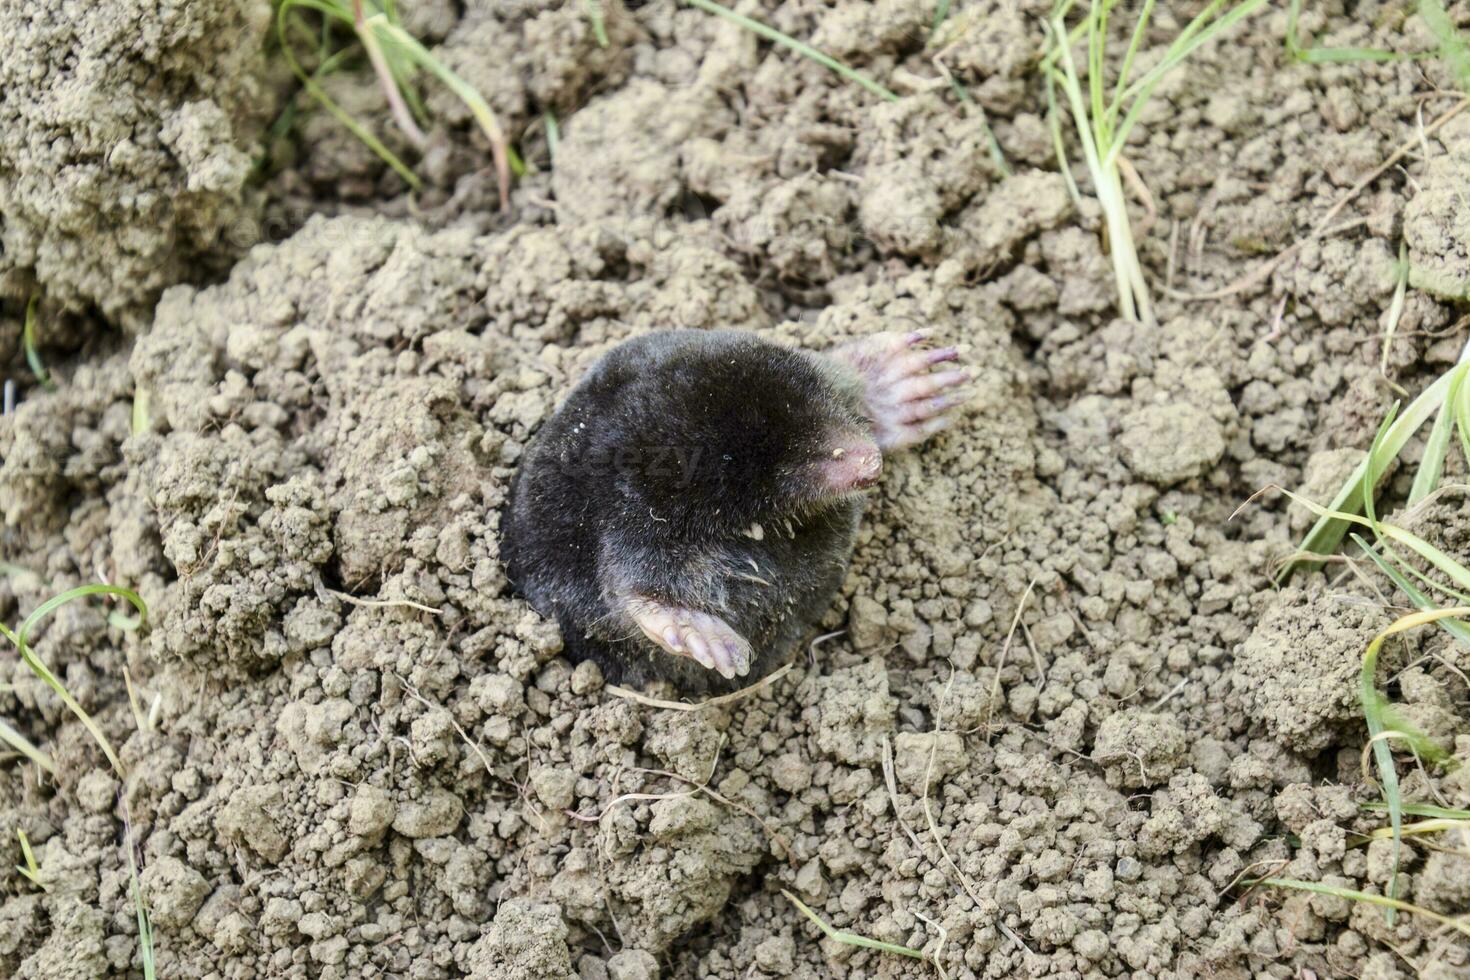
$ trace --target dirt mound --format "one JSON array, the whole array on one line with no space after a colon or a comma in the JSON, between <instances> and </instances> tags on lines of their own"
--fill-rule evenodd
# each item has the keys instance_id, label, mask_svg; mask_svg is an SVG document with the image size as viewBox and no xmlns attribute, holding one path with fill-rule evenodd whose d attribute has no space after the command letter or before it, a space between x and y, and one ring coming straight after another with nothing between
<instances>
[{"instance_id":1,"label":"dirt mound","mask_svg":"<svg viewBox=\"0 0 1470 980\"><path fill-rule=\"evenodd\" d=\"M328 189L351 144L317 118L296 131L304 154L269 186L275 200L366 201L383 214L314 216L281 242L255 247L219 283L166 290L146 334L66 366L58 392L36 392L0 421L5 559L24 569L0 578L0 613L10 623L58 590L102 577L139 588L151 608L148 629L124 634L101 603L67 606L40 628L35 647L120 748L122 780L50 691L15 662L0 680L0 713L56 759L55 780L15 760L0 766L0 825L22 827L35 845L45 892L14 874L0 884L0 972L24 977L134 975L140 970L118 801L128 804L163 976L628 979L935 975L934 964L824 940L780 892L791 892L839 929L924 950L950 977L1459 975L1470 953L1421 919L1327 896L1236 888L1260 872L1383 893L1395 866L1359 762L1365 738L1355 691L1364 643L1390 616L1373 587L1330 566L1278 591L1269 573L1304 521L1277 499L1235 512L1262 484L1304 485L1323 500L1372 438L1387 399L1377 323L1393 292L1400 230L1427 265L1438 255L1414 229L1440 212L1457 132L1449 126L1342 209L1339 228L1219 300L1178 298L1240 279L1259 256L1289 246L1419 126L1419 64L1302 65L1281 58L1282 14L1266 15L1166 79L1128 153L1157 216L1134 214L1161 320L1151 327L1115 319L1112 272L1085 179L1077 201L1057 169L1037 74L1046 4L981 3L955 11L929 46L933 10L905 2L816 6L773 1L751 13L828 49L895 90L889 102L705 12L668 2L606 7L609 47L598 45L581 4L427 4L403 14L536 148L535 121L549 107L563 129L556 157L517 186L515 217L496 215L482 147L449 102L430 104L454 148L422 161L432 189L407 200L373 157ZM961 351L976 380L952 430L891 464L869 502L847 582L788 674L740 702L686 712L608 691L595 665L567 663L559 631L512 594L499 558L500 508L523 446L571 385L613 343L651 329L728 327L819 350L886 329L924 327ZM1385 653L1378 682L1414 722L1470 761L1460 649L1429 633ZM1459 353L1450 307L1414 289L1387 358L1394 381L1413 391ZM1464 842L1404 846L1397 894L1450 916L1466 911ZM1405 799L1470 807L1470 773L1403 767ZM1356 13L1303 12L1300 29L1323 45L1381 44ZM1457 497L1421 509L1413 527L1459 555L1470 540ZM1140 59L1156 57L1181 15L1161 10ZM377 113L361 73L330 81ZM126 279L104 236L86 260Z\"/></svg>"},{"instance_id":2,"label":"dirt mound","mask_svg":"<svg viewBox=\"0 0 1470 980\"><path fill-rule=\"evenodd\" d=\"M68 310L95 307L109 319L135 330L146 326L153 302L167 285L200 276L202 266L227 261L260 237L253 221L259 205L245 190L258 137L272 113L275 97L261 77L265 69L263 46L273 9L262 0L235 0L208 5L174 2L72 7L33 5L11 8L0 36L0 178L0 295L23 300L38 290Z\"/></svg>"}]
</instances>

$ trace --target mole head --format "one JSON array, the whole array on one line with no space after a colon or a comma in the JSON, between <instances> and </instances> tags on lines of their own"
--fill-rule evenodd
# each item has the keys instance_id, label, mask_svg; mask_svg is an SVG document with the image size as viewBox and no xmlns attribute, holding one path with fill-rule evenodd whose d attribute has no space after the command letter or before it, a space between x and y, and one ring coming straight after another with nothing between
<instances>
[{"instance_id":1,"label":"mole head","mask_svg":"<svg viewBox=\"0 0 1470 980\"><path fill-rule=\"evenodd\" d=\"M717 531L741 531L762 520L803 517L843 503L879 480L883 461L867 420L837 391L828 372L808 355L739 335L727 344L705 347L664 363L642 386L637 457L651 463L661 452L662 466L643 465L626 474L625 488L645 498L655 512L687 527Z\"/></svg>"}]
</instances>

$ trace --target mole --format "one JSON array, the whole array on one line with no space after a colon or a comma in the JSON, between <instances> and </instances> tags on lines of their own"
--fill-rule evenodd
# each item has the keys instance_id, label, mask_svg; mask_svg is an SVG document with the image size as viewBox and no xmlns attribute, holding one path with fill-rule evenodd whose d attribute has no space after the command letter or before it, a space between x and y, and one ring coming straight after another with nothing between
<instances>
[{"instance_id":1,"label":"mole","mask_svg":"<svg viewBox=\"0 0 1470 980\"><path fill-rule=\"evenodd\" d=\"M501 556L512 585L543 615L558 621L570 660L595 660L609 681L640 684L662 678L686 694L731 691L772 671L828 607L846 572L867 491L881 478L884 456L918 444L950 424L969 372L940 364L957 359L956 348L931 348L927 331L881 333L825 353L793 349L736 330L662 330L624 341L596 362L532 439L517 464L503 518Z\"/></svg>"}]
</instances>

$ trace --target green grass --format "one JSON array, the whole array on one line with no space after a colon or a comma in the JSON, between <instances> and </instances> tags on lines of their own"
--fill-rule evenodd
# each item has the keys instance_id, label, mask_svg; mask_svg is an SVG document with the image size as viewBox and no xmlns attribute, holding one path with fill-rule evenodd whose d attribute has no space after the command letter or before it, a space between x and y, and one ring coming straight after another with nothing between
<instances>
[{"instance_id":1,"label":"green grass","mask_svg":"<svg viewBox=\"0 0 1470 980\"><path fill-rule=\"evenodd\" d=\"M1441 626L1459 645L1470 650L1470 630L1461 620L1470 614L1470 568L1417 534L1379 519L1375 498L1376 487L1411 435L1432 416L1436 416L1414 475L1407 502L1409 508L1426 501L1437 492L1454 436L1457 432L1462 450L1470 461L1470 386L1465 383L1470 361L1447 371L1400 417L1396 405L1386 415L1365 458L1330 506L1324 507L1288 491L1290 497L1319 516L1300 552L1325 555L1324 542L1334 548L1347 528L1354 525L1372 533L1373 541L1356 532L1351 538L1365 556L1407 597L1417 611L1399 618L1371 640L1364 655L1359 676L1359 697L1370 738L1366 752L1371 752L1389 818L1393 852L1388 898L1394 899L1407 808L1402 798L1390 742L1406 745L1422 762L1448 762L1449 753L1410 723L1376 686L1377 664L1382 647L1389 637L1429 624ZM1460 606L1442 607L1435 596L1459 602Z\"/></svg>"},{"instance_id":2,"label":"green grass","mask_svg":"<svg viewBox=\"0 0 1470 980\"><path fill-rule=\"evenodd\" d=\"M1470 810L1449 808L1428 804L1420 804L1411 803L1403 805L1403 812L1408 815L1430 818L1463 821L1470 821ZM1373 801L1360 804L1361 808L1365 810L1379 812L1386 811L1387 804L1380 802Z\"/></svg>"},{"instance_id":3,"label":"green grass","mask_svg":"<svg viewBox=\"0 0 1470 980\"><path fill-rule=\"evenodd\" d=\"M23 829L17 827L16 832L21 850L24 864L15 866L17 871L43 891L47 890L40 877L40 870L35 858L31 845Z\"/></svg>"},{"instance_id":4,"label":"green grass","mask_svg":"<svg viewBox=\"0 0 1470 980\"><path fill-rule=\"evenodd\" d=\"M466 105L489 141L499 182L502 209L508 207L511 176L525 174L525 166L511 146L497 118L481 95L401 27L395 4L387 1L380 8L374 0L276 0L277 39L284 58L308 93L416 191L423 184L416 174L374 134L337 104L321 86L321 78L342 65L348 50L331 51L331 25L349 28L358 40L378 76L396 123L411 143L422 147L424 138L420 125L428 118L413 83L421 69L436 78ZM295 53L290 36L291 31L314 42L317 67L309 75ZM323 29L319 37L307 27L299 13L309 10L322 16Z\"/></svg>"},{"instance_id":5,"label":"green grass","mask_svg":"<svg viewBox=\"0 0 1470 980\"><path fill-rule=\"evenodd\" d=\"M1310 38L1303 40L1299 35L1298 24L1302 0L1291 0L1287 15L1285 46L1289 57L1300 62L1310 64L1345 63L1366 61L1373 62L1388 62L1414 59L1422 55L1359 47L1314 47Z\"/></svg>"},{"instance_id":6,"label":"green grass","mask_svg":"<svg viewBox=\"0 0 1470 980\"><path fill-rule=\"evenodd\" d=\"M788 890L782 888L781 893L807 918L819 928L827 938L843 944L931 962L938 968L938 964L922 951L904 946L883 942L849 932L837 930L820 918L814 911Z\"/></svg>"},{"instance_id":7,"label":"green grass","mask_svg":"<svg viewBox=\"0 0 1470 980\"><path fill-rule=\"evenodd\" d=\"M143 893L136 859L130 819L125 815L124 848L127 854L130 888L139 934L140 957L142 964L145 980L156 980L156 972L154 940L151 924L151 920Z\"/></svg>"},{"instance_id":8,"label":"green grass","mask_svg":"<svg viewBox=\"0 0 1470 980\"><path fill-rule=\"evenodd\" d=\"M1412 482L1404 505L1410 510L1426 503L1440 490L1448 456L1456 444L1470 464L1470 345L1459 363L1436 379L1402 414L1397 403L1386 414L1365 457L1327 507L1288 491L1288 496L1317 515L1317 521L1301 545L1297 555L1320 558L1332 551L1352 527L1351 540L1407 599L1417 612L1402 616L1372 639L1366 650L1359 675L1359 697L1369 735L1367 752L1372 754L1390 823L1388 836L1392 838L1394 878L1390 880L1388 897L1393 899L1404 832L1403 817L1410 812L1402 800L1391 743L1406 746L1422 763L1446 763L1450 753L1413 726L1376 686L1378 658L1386 639L1430 623L1444 629L1461 648L1470 650L1470 628L1461 620L1470 615L1470 567L1409 529L1380 519L1375 498L1378 486L1414 436L1433 418L1418 462L1412 465ZM1281 574L1290 574L1292 565L1286 565Z\"/></svg>"},{"instance_id":9,"label":"green grass","mask_svg":"<svg viewBox=\"0 0 1470 980\"><path fill-rule=\"evenodd\" d=\"M888 101L898 101L899 96L877 82L820 51L761 22L739 13L711 0L683 0L689 5L723 18L768 40L786 47L796 53L826 67L851 82Z\"/></svg>"},{"instance_id":10,"label":"green grass","mask_svg":"<svg viewBox=\"0 0 1470 980\"><path fill-rule=\"evenodd\" d=\"M1393 340L1405 309L1410 270L1407 251L1407 241L1401 241L1398 260L1395 266L1395 288L1388 312L1382 342L1382 349L1380 359L1380 375L1387 380L1389 362ZM1395 384L1395 388L1401 395L1406 393Z\"/></svg>"},{"instance_id":11,"label":"green grass","mask_svg":"<svg viewBox=\"0 0 1470 980\"><path fill-rule=\"evenodd\" d=\"M1371 641L1363 659L1359 680L1359 694L1370 737L1369 743L1376 765L1384 799L1389 816L1393 848L1391 872L1388 887L1388 898L1395 898L1402 845L1404 808L1395 764L1389 743L1391 738L1407 743L1418 757L1427 761L1443 761L1449 754L1407 721L1376 687L1377 658L1383 644L1389 637L1440 619L1470 615L1470 606L1425 611L1403 616L1380 633ZM1390 907L1390 922L1394 910Z\"/></svg>"},{"instance_id":12,"label":"green grass","mask_svg":"<svg viewBox=\"0 0 1470 980\"><path fill-rule=\"evenodd\" d=\"M1242 882L1246 887L1253 887L1261 885L1322 894L1354 901L1382 906L1391 911L1404 911L1431 919L1447 929L1453 929L1470 938L1470 922L1448 917L1416 905L1389 897L1324 884L1293 879L1271 878L1261 878Z\"/></svg>"},{"instance_id":13,"label":"green grass","mask_svg":"<svg viewBox=\"0 0 1470 980\"><path fill-rule=\"evenodd\" d=\"M1057 106L1055 90L1061 88L1106 225L1120 313L1127 320L1155 323L1149 291L1140 265L1126 203L1119 161L1128 139L1159 82L1195 52L1265 6L1268 0L1214 0L1178 34L1155 65L1135 79L1132 70L1147 31L1156 0L1144 0L1111 87L1106 84L1108 19L1120 0L1087 0L1085 17L1074 28L1067 27L1067 18L1078 0L1060 0L1048 21L1049 48L1041 64L1050 107ZM1061 134L1060 112L1053 111L1050 118L1062 172L1070 171ZM1075 63L1071 48L1078 39L1084 39L1087 58L1084 74Z\"/></svg>"},{"instance_id":14,"label":"green grass","mask_svg":"<svg viewBox=\"0 0 1470 980\"><path fill-rule=\"evenodd\" d=\"M27 666L60 697L63 703L80 721L104 753L120 780L126 780L127 771L105 734L56 676L35 653L28 642L34 627L59 608L71 602L98 595L109 595L127 600L139 612L136 620L113 613L108 616L109 623L124 630L136 630L146 622L147 610L141 598L131 590L114 585L94 584L68 590L42 602L15 630L0 623L0 635L10 640ZM140 954L145 980L156 980L154 944L151 921L143 894L137 868L130 820L124 795L124 847L127 853L132 899L139 930ZM38 873L28 842L21 834L22 849L29 868L19 869L39 885ZM31 744L7 725L0 724L0 737L27 755L20 746ZM32 746L40 757L31 757L50 772L56 772L50 760Z\"/></svg>"},{"instance_id":15,"label":"green grass","mask_svg":"<svg viewBox=\"0 0 1470 980\"><path fill-rule=\"evenodd\" d=\"M70 602L93 595L113 595L126 599L139 611L139 618L135 621L118 622L109 617L110 621L126 629L137 629L146 617L146 607L140 597L132 591L118 586L95 584L71 589L45 601L23 621L19 628L14 630L0 623L0 635L10 640L20 654L22 660L32 672L52 689L92 736L120 776L126 777L126 770L107 737L93 719L81 706L52 671L35 653L29 643L29 636L35 625L60 607Z\"/></svg>"},{"instance_id":16,"label":"green grass","mask_svg":"<svg viewBox=\"0 0 1470 980\"><path fill-rule=\"evenodd\" d=\"M608 48L610 43L606 30L604 14L600 0L582 0L597 43L602 48Z\"/></svg>"},{"instance_id":17,"label":"green grass","mask_svg":"<svg viewBox=\"0 0 1470 980\"><path fill-rule=\"evenodd\" d=\"M952 0L939 0L931 27L931 37L936 34L949 16Z\"/></svg>"},{"instance_id":18,"label":"green grass","mask_svg":"<svg viewBox=\"0 0 1470 980\"><path fill-rule=\"evenodd\" d=\"M1451 20L1441 0L1420 0L1418 7L1419 15L1430 31L1440 43L1438 54L1445 62L1462 86L1470 86L1470 47Z\"/></svg>"},{"instance_id":19,"label":"green grass","mask_svg":"<svg viewBox=\"0 0 1470 980\"><path fill-rule=\"evenodd\" d=\"M2 719L0 719L0 739L18 753L31 761L48 773L54 776L56 772L55 766L49 755L37 747L21 734Z\"/></svg>"},{"instance_id":20,"label":"green grass","mask_svg":"<svg viewBox=\"0 0 1470 980\"><path fill-rule=\"evenodd\" d=\"M1325 507L1303 501L1319 517L1300 545L1298 554L1278 572L1279 580L1289 576L1298 563L1333 553L1354 523L1376 531L1375 525L1388 530L1388 537L1403 537L1407 532L1358 517L1370 508L1375 490L1391 466L1426 422L1436 419L1416 468L1408 505L1412 506L1422 501L1438 487L1448 452L1455 436L1470 461L1470 386L1463 383L1470 372L1470 346L1459 363L1434 381L1401 412L1397 403L1389 410L1369 452ZM1433 563L1455 575L1453 562L1429 551L1423 543L1415 542L1412 547ZM1461 583L1470 589L1470 576Z\"/></svg>"},{"instance_id":21,"label":"green grass","mask_svg":"<svg viewBox=\"0 0 1470 980\"><path fill-rule=\"evenodd\" d=\"M24 318L22 334L22 345L25 358L34 376L42 388L50 392L56 391L57 387L40 357L36 345L36 313L40 297L32 296L27 304Z\"/></svg>"}]
</instances>

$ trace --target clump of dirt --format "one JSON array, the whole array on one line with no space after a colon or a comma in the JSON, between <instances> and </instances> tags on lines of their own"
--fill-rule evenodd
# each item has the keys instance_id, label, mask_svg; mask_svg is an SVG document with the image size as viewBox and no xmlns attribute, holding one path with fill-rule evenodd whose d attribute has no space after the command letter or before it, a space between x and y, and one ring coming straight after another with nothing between
<instances>
[{"instance_id":1,"label":"clump of dirt","mask_svg":"<svg viewBox=\"0 0 1470 980\"><path fill-rule=\"evenodd\" d=\"M1414 286L1445 298L1463 300L1470 298L1470 230L1470 206L1464 199L1463 189L1470 175L1465 162L1470 153L1470 120L1462 116L1448 122L1438 135L1444 151L1429 161L1421 187L1406 207L1404 217L1404 237L1409 249L1409 278Z\"/></svg>"},{"instance_id":2,"label":"clump of dirt","mask_svg":"<svg viewBox=\"0 0 1470 980\"><path fill-rule=\"evenodd\" d=\"M1355 686L1365 649L1375 634L1391 622L1377 607L1325 594L1304 595L1299 588L1283 591L1263 614L1237 655L1234 683L1245 709L1255 715L1288 749L1312 755L1327 748L1360 723L1362 709Z\"/></svg>"},{"instance_id":3,"label":"clump of dirt","mask_svg":"<svg viewBox=\"0 0 1470 980\"><path fill-rule=\"evenodd\" d=\"M597 45L579 5L420 6L404 16L527 137L541 109L555 107L563 133L555 158L517 187L515 219L496 215L483 147L451 105L430 104L456 148L422 159L433 189L411 202L368 160L339 196L373 202L385 215L312 217L283 242L253 248L222 283L169 289L143 337L87 353L0 422L6 559L29 570L0 578L0 615L12 622L57 590L101 577L139 588L151 607L147 630L124 634L97 603L65 607L37 631L36 648L119 747L127 776L117 778L80 724L18 663L0 678L0 713L55 758L55 781L16 761L0 766L0 819L34 841L46 892L13 874L0 885L0 970L22 977L139 972L119 799L126 803L157 933L160 976L587 978L933 975L934 965L826 940L780 895L785 888L838 928L922 950L951 977L1074 976L1443 976L1464 972L1470 951L1422 921L1331 896L1240 888L1261 873L1383 894L1395 867L1359 763L1366 738L1354 688L1365 643L1387 619L1388 584L1326 566L1278 592L1269 576L1304 520L1273 497L1236 512L1262 484L1303 485L1324 500L1371 439L1387 399L1378 332L1415 195L1431 194L1450 129L1344 206L1334 231L1214 300L1180 298L1240 280L1259 256L1289 246L1419 125L1418 64L1311 65L1282 61L1280 12L1202 52L1161 86L1128 155L1141 180L1140 250L1161 320L1151 327L1115 319L1112 274L1084 173L1078 203L1056 168L1035 62L1045 42L1040 2L957 9L930 46L933 10L908 3L809 5L773 0L750 10L793 36L817 39L900 96L890 103L702 11L662 2L607 9L610 47ZM500 509L522 448L565 391L611 345L649 329L734 327L818 350L883 330L924 327L960 349L976 380L952 430L890 463L870 501L843 590L785 676L739 701L685 712L649 705L607 688L596 665L567 663L559 631L515 596L498 558ZM1385 653L1378 684L1407 717L1469 763L1462 657L1449 638L1428 633ZM1450 307L1412 291L1387 362L1394 382L1414 391L1459 353ZM1465 911L1464 858L1414 837L1400 856L1398 895L1451 916ZM325 207L336 145L319 118L298 131L305 155L272 183L273 208L297 192ZM1401 768L1405 800L1470 807L1470 769ZM1301 14L1301 30L1324 44L1388 45L1357 14L1331 5ZM1458 555L1470 546L1456 497L1419 508L1412 527ZM1157 57L1184 15L1161 9L1139 59ZM1009 175L992 159L987 126L1008 156Z\"/></svg>"},{"instance_id":4,"label":"clump of dirt","mask_svg":"<svg viewBox=\"0 0 1470 980\"><path fill-rule=\"evenodd\" d=\"M0 44L0 177L0 295L22 300L39 290L57 305L74 310L95 307L110 320L136 332L148 324L152 305L165 287L231 260L259 237L254 222L260 202L246 190L258 139L277 98L265 79L264 43L272 9L264 0L233 0L204 6L183 2L110 5L65 10L35 6L13 11Z\"/></svg>"}]
</instances>

